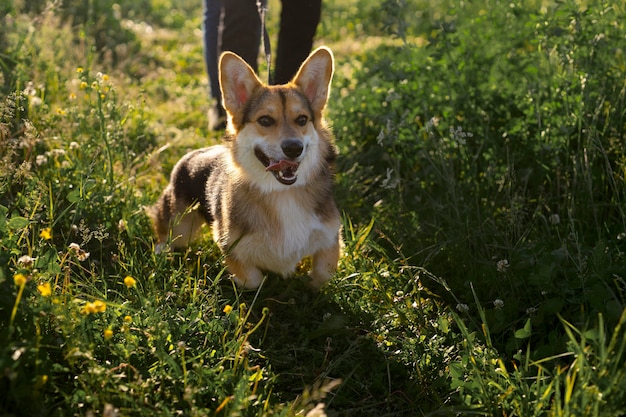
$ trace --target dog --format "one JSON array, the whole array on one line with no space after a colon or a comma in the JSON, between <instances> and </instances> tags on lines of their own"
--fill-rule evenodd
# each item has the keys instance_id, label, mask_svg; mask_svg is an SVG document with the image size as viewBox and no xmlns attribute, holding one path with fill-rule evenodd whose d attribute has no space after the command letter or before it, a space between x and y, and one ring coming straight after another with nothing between
<instances>
[{"instance_id":1,"label":"dog","mask_svg":"<svg viewBox=\"0 0 626 417\"><path fill-rule=\"evenodd\" d=\"M223 254L228 271L239 286L254 289L262 284L265 271L276 273L285 278L291 276L302 259L308 256L312 258L309 286L318 289L333 277L337 267L342 244L340 214L333 196L334 164L337 154L332 135L323 117L323 111L327 103L335 61L330 49L321 46L308 56L291 82L283 85L267 85L261 82L249 65L236 54L229 52L222 53L219 64L223 106L227 110L228 122L225 144L195 150L183 156L173 169L169 183L154 206L149 211L158 240L155 250L160 252L170 240L173 249L188 246L198 235L202 223L210 225L213 237Z\"/></svg>"}]
</instances>

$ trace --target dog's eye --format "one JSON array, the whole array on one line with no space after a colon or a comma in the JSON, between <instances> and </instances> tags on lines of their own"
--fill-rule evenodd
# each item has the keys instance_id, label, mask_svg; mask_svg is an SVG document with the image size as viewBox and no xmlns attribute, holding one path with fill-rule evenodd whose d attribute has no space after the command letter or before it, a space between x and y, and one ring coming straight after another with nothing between
<instances>
[{"instance_id":1,"label":"dog's eye","mask_svg":"<svg viewBox=\"0 0 626 417\"><path fill-rule=\"evenodd\" d=\"M272 117L268 116L261 116L261 117L257 119L257 123L262 126L265 127L269 127L275 124L275 120Z\"/></svg>"},{"instance_id":2,"label":"dog's eye","mask_svg":"<svg viewBox=\"0 0 626 417\"><path fill-rule=\"evenodd\" d=\"M295 119L295 123L300 126L305 126L308 122L309 118L305 115L300 115Z\"/></svg>"}]
</instances>

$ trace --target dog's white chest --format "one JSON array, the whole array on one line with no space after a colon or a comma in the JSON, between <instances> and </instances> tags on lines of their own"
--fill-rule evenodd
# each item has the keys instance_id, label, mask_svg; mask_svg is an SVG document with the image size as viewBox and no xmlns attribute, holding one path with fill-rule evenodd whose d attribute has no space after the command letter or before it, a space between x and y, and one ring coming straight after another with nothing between
<instances>
[{"instance_id":1,"label":"dog's white chest","mask_svg":"<svg viewBox=\"0 0 626 417\"><path fill-rule=\"evenodd\" d=\"M273 220L263 227L242 238L234 249L241 260L245 259L261 269L271 271L286 276L291 275L299 261L305 256L312 255L319 250L330 246L336 242L338 232L322 222L319 217L309 208L304 207L294 198L290 196L281 196L272 200L273 214Z\"/></svg>"}]
</instances>

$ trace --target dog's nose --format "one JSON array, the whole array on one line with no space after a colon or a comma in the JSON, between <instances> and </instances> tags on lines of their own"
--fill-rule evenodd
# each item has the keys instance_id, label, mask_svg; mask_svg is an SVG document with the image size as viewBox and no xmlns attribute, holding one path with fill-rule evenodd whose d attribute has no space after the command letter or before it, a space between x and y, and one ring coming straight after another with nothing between
<instances>
[{"instance_id":1,"label":"dog's nose","mask_svg":"<svg viewBox=\"0 0 626 417\"><path fill-rule=\"evenodd\" d=\"M285 155L290 158L295 158L299 157L302 153L303 149L303 145L301 141L296 139L288 139L283 141L281 145L282 150Z\"/></svg>"}]
</instances>

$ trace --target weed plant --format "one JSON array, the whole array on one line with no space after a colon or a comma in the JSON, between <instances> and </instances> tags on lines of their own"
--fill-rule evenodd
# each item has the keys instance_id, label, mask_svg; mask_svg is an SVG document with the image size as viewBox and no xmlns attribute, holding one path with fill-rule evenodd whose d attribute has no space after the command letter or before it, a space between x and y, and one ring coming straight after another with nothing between
<instances>
[{"instance_id":1,"label":"weed plant","mask_svg":"<svg viewBox=\"0 0 626 417\"><path fill-rule=\"evenodd\" d=\"M624 128L626 81L623 48L626 12L621 2L466 2L384 1L356 0L326 2L319 37L336 51L337 68L329 111L340 149L337 198L344 211L345 248L336 278L319 294L305 289L306 260L293 281L270 276L258 291L241 291L228 280L219 251L208 237L185 252L154 255L151 229L143 208L155 201L174 162L187 150L218 141L206 129L207 94L199 33L201 6L195 2L148 1L124 3L67 1L56 3L16 1L3 4L0 31L0 367L0 414L8 415L375 416L390 415L620 416L626 408L624 364L624 242L626 238ZM270 2L269 22L277 22L278 2Z\"/></svg>"}]
</instances>

